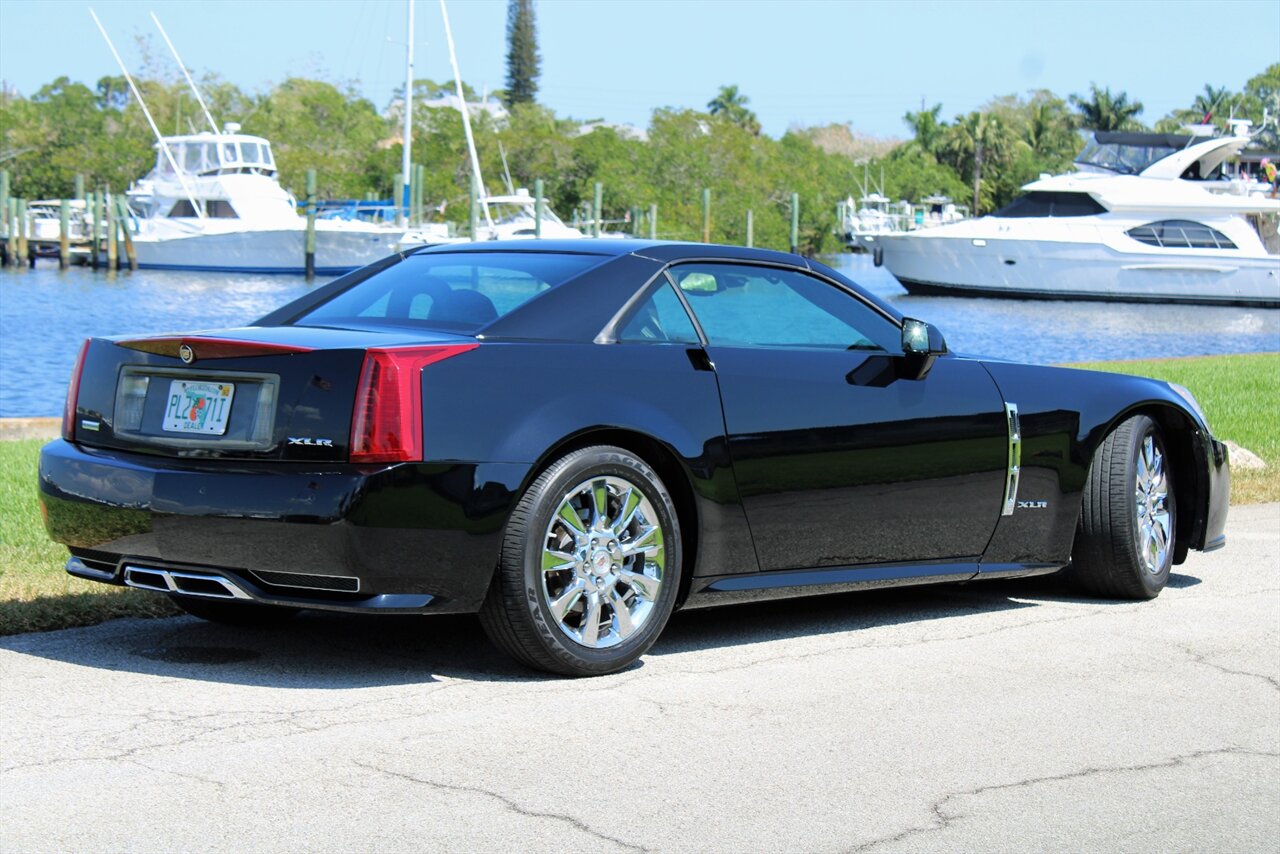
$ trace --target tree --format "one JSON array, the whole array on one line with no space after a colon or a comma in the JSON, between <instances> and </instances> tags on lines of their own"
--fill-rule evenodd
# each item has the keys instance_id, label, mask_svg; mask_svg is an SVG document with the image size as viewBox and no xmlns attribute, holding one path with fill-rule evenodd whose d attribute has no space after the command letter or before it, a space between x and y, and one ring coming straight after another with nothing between
<instances>
[{"instance_id":1,"label":"tree","mask_svg":"<svg viewBox=\"0 0 1280 854\"><path fill-rule=\"evenodd\" d=\"M507 39L508 43L506 89L504 101L509 110L517 104L530 103L535 101L538 87L537 80L540 73L540 57L537 46L536 29L532 0L508 0Z\"/></svg>"},{"instance_id":2,"label":"tree","mask_svg":"<svg viewBox=\"0 0 1280 854\"><path fill-rule=\"evenodd\" d=\"M973 190L973 212L976 216L982 208L983 195L982 176L984 165L995 167L998 172L1015 153L1018 141L1008 123L999 114L975 111L965 116L958 116L947 130L942 146L942 150L948 162L964 175L971 179ZM990 190L985 194L990 199Z\"/></svg>"},{"instance_id":3,"label":"tree","mask_svg":"<svg viewBox=\"0 0 1280 854\"><path fill-rule=\"evenodd\" d=\"M758 136L761 131L761 126L755 114L746 106L749 102L749 98L740 92L736 85L726 85L720 87L718 94L707 104L708 110L713 116L720 116Z\"/></svg>"},{"instance_id":4,"label":"tree","mask_svg":"<svg viewBox=\"0 0 1280 854\"><path fill-rule=\"evenodd\" d=\"M938 120L943 104L939 103L926 110L922 108L920 112L909 112L905 114L904 120L913 131L915 141L925 153L936 155L941 145L946 127L945 123Z\"/></svg>"},{"instance_id":5,"label":"tree","mask_svg":"<svg viewBox=\"0 0 1280 854\"><path fill-rule=\"evenodd\" d=\"M1141 129L1142 125L1135 117L1145 109L1140 101L1130 101L1125 91L1113 94L1109 87L1100 89L1097 85L1090 83L1091 94L1086 98L1072 93L1070 101L1080 113L1083 125L1087 128L1098 131L1115 131Z\"/></svg>"}]
</instances>

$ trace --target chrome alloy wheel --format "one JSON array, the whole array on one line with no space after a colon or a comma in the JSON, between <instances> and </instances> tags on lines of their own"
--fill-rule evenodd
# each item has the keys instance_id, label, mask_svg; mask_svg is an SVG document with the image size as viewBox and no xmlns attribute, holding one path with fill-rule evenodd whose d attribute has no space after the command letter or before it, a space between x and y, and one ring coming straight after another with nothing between
<instances>
[{"instance_id":1,"label":"chrome alloy wheel","mask_svg":"<svg viewBox=\"0 0 1280 854\"><path fill-rule=\"evenodd\" d=\"M593 649L611 648L631 637L643 626L653 612L663 581L665 535L653 506L637 486L617 476L596 476L577 485L562 499L546 530L542 554L542 591L551 614L562 632L574 642Z\"/></svg>"},{"instance_id":2,"label":"chrome alloy wheel","mask_svg":"<svg viewBox=\"0 0 1280 854\"><path fill-rule=\"evenodd\" d=\"M1153 575L1159 574L1164 567L1172 539L1171 516L1168 507L1168 483L1165 472L1164 455L1153 435L1147 434L1142 442L1136 463L1135 499L1136 503L1136 542L1139 558L1147 572Z\"/></svg>"}]
</instances>

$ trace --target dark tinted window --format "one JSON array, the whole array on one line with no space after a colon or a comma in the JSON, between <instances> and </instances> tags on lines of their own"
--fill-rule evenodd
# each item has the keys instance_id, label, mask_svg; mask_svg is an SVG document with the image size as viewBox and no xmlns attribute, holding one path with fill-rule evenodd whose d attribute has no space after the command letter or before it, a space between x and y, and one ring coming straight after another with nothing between
<instances>
[{"instance_id":1,"label":"dark tinted window","mask_svg":"<svg viewBox=\"0 0 1280 854\"><path fill-rule=\"evenodd\" d=\"M1103 213L1107 210L1087 193L1032 191L1019 197L1005 207L993 213L992 216L1010 218L1033 217L1066 217L1085 216Z\"/></svg>"},{"instance_id":2,"label":"dark tinted window","mask_svg":"<svg viewBox=\"0 0 1280 854\"><path fill-rule=\"evenodd\" d=\"M618 335L619 340L626 342L657 342L700 343L697 333L683 305L669 282L663 279L661 285L637 307Z\"/></svg>"},{"instance_id":3,"label":"dark tinted window","mask_svg":"<svg viewBox=\"0 0 1280 854\"><path fill-rule=\"evenodd\" d=\"M1148 224L1131 229L1126 233L1134 239L1142 243L1163 248L1188 248L1233 249L1237 248L1233 242L1222 233L1208 226L1191 221L1179 220L1167 220Z\"/></svg>"},{"instance_id":4,"label":"dark tinted window","mask_svg":"<svg viewBox=\"0 0 1280 854\"><path fill-rule=\"evenodd\" d=\"M452 331L474 332L543 292L606 260L598 255L521 252L468 252L413 255L352 286L295 321L297 325L338 325L342 324L416 326Z\"/></svg>"},{"instance_id":5,"label":"dark tinted window","mask_svg":"<svg viewBox=\"0 0 1280 854\"><path fill-rule=\"evenodd\" d=\"M854 296L813 276L793 271L744 265L691 264L674 267L671 272L685 295L711 345L769 347L806 347L830 349L891 350L897 346L901 335L896 326Z\"/></svg>"}]
</instances>

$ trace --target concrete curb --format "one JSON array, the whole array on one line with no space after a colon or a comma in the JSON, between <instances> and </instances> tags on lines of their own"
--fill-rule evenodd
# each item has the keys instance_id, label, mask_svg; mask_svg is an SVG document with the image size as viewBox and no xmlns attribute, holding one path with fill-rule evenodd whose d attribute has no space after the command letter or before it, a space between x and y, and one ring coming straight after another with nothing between
<instances>
[{"instance_id":1,"label":"concrete curb","mask_svg":"<svg viewBox=\"0 0 1280 854\"><path fill-rule=\"evenodd\" d=\"M56 417L25 417L23 418L0 418L0 441L28 439L52 439L60 435L61 427L61 419Z\"/></svg>"}]
</instances>

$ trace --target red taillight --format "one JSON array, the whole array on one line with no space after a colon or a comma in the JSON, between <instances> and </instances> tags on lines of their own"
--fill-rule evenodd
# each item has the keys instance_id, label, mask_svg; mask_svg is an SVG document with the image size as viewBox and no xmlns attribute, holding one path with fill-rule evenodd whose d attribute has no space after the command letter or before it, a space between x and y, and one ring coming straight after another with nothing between
<instances>
[{"instance_id":1,"label":"red taillight","mask_svg":"<svg viewBox=\"0 0 1280 854\"><path fill-rule=\"evenodd\" d=\"M74 425L80 382L86 356L90 341L86 339L81 346L72 373L65 402L62 423L62 437L70 442L74 437Z\"/></svg>"},{"instance_id":2,"label":"red taillight","mask_svg":"<svg viewBox=\"0 0 1280 854\"><path fill-rule=\"evenodd\" d=\"M458 345L369 349L365 355L355 401L351 430L350 461L359 463L417 461L423 459L421 370L427 366L475 348L477 343Z\"/></svg>"}]
</instances>

